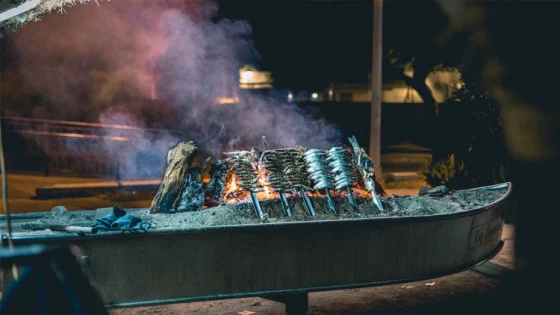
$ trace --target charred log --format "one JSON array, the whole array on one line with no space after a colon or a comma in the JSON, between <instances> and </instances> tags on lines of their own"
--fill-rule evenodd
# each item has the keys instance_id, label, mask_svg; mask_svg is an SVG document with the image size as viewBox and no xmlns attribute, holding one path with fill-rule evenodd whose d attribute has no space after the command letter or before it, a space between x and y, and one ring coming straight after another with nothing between
<instances>
[{"instance_id":1,"label":"charred log","mask_svg":"<svg viewBox=\"0 0 560 315\"><path fill-rule=\"evenodd\" d=\"M196 148L194 142L190 141L188 142L182 142L168 152L167 161L167 165L162 182L152 202L150 209L150 213L165 213L176 212L176 208L182 196L182 191L187 179L187 175L193 159Z\"/></svg>"},{"instance_id":2,"label":"charred log","mask_svg":"<svg viewBox=\"0 0 560 315\"><path fill-rule=\"evenodd\" d=\"M198 211L204 205L205 197L205 193L203 187L202 182L196 180L189 174L186 179L183 185L180 199L176 207L171 210L177 210L169 212L175 212Z\"/></svg>"},{"instance_id":3,"label":"charred log","mask_svg":"<svg viewBox=\"0 0 560 315\"><path fill-rule=\"evenodd\" d=\"M209 206L212 206L220 204L223 202L223 192L225 191L227 182L226 183L227 175L227 166L226 162L222 160L218 160L212 167L210 171L210 180L206 188L206 195L208 202L207 202Z\"/></svg>"}]
</instances>

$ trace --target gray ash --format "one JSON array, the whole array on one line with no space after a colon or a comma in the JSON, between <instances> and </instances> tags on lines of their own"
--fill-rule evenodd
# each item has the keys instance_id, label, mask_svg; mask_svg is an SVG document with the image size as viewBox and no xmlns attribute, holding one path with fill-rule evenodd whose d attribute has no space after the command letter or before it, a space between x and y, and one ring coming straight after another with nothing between
<instances>
[{"instance_id":1,"label":"gray ash","mask_svg":"<svg viewBox=\"0 0 560 315\"><path fill-rule=\"evenodd\" d=\"M222 206L209 208L198 212L180 213L171 215L161 214L153 214L149 216L154 229L176 229L199 228L214 226L237 225L271 223L282 223L302 221L338 220L351 219L360 219L386 217L418 216L462 212L487 205L497 200L505 194L506 190L458 191L436 196L426 195L421 196L381 197L385 212L380 212L376 210L371 198L363 198L355 195L358 209L353 209L347 199L342 196L333 199L340 214L336 215L329 210L326 197L311 197L316 214L314 218L308 215L303 199L296 195L288 196L288 201L291 207L292 217L285 216L279 199L267 200L261 200L261 204L264 214L264 219L260 220L256 218L250 202L246 201Z\"/></svg>"},{"instance_id":2,"label":"gray ash","mask_svg":"<svg viewBox=\"0 0 560 315\"><path fill-rule=\"evenodd\" d=\"M250 202L245 201L209 208L199 211L167 214L163 213L149 214L149 209L137 210L127 210L127 213L140 217L144 221L151 222L153 227L149 230L162 230L200 228L216 226L257 224L270 223L283 223L303 221L313 221L357 219L433 215L460 212L488 205L502 197L507 192L506 188L497 190L453 191L442 194L433 195L381 197L385 212L380 212L376 210L371 198L365 198L357 193L354 194L359 209L353 209L347 199L342 195L337 198L333 198L339 214L335 215L329 209L326 197L315 197L311 198L316 214L312 218L307 212L303 199L296 194L288 194L288 201L291 207L292 217L286 217L279 199L260 200L264 214L264 219L260 220L256 218ZM68 224L86 226L92 225L94 218L94 212L88 213L76 213L71 211L62 216L47 214L37 222L39 223L60 224Z\"/></svg>"}]
</instances>

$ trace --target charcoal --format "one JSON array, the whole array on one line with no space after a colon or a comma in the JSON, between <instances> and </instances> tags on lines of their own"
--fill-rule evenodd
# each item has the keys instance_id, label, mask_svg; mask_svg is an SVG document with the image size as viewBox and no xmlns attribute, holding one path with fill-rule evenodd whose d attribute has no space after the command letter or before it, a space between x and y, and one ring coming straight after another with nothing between
<instances>
[{"instance_id":1,"label":"charcoal","mask_svg":"<svg viewBox=\"0 0 560 315\"><path fill-rule=\"evenodd\" d=\"M181 193L196 149L194 142L190 141L188 142L181 142L174 148L169 151L167 157L167 165L162 182L152 202L150 209L150 213L155 213L160 212L164 213L173 212L177 206L182 195Z\"/></svg>"},{"instance_id":2,"label":"charcoal","mask_svg":"<svg viewBox=\"0 0 560 315\"><path fill-rule=\"evenodd\" d=\"M61 218L65 216L69 215L68 209L63 206L55 206L51 211L51 216L54 218Z\"/></svg>"},{"instance_id":3,"label":"charcoal","mask_svg":"<svg viewBox=\"0 0 560 315\"><path fill-rule=\"evenodd\" d=\"M204 203L205 197L205 193L203 187L202 182L194 180L191 176L187 176L187 178L184 183L179 201L176 208L169 209L171 213L176 212L196 211L200 210Z\"/></svg>"},{"instance_id":4,"label":"charcoal","mask_svg":"<svg viewBox=\"0 0 560 315\"><path fill-rule=\"evenodd\" d=\"M435 196L433 197L443 196L450 192L449 191L447 187L442 185L433 188L427 187L421 187L419 193L420 196L424 195Z\"/></svg>"},{"instance_id":5,"label":"charcoal","mask_svg":"<svg viewBox=\"0 0 560 315\"><path fill-rule=\"evenodd\" d=\"M192 167L188 169L187 173L191 178L191 180L198 182L202 182L202 176L203 174L207 169L210 165L211 157L208 157L202 162L200 166L196 167Z\"/></svg>"},{"instance_id":6,"label":"charcoal","mask_svg":"<svg viewBox=\"0 0 560 315\"><path fill-rule=\"evenodd\" d=\"M210 180L206 188L206 196L210 199L209 203L212 205L221 204L223 200L223 193L226 187L227 169L227 163L223 160L218 160L212 167L210 171Z\"/></svg>"}]
</instances>

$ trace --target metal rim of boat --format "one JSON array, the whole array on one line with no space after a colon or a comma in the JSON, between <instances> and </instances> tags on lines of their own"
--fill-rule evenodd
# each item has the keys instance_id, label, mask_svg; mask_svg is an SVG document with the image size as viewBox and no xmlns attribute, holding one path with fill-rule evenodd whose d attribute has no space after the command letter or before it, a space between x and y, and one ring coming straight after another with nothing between
<instances>
[{"instance_id":1,"label":"metal rim of boat","mask_svg":"<svg viewBox=\"0 0 560 315\"><path fill-rule=\"evenodd\" d=\"M19 241L32 240L36 241L39 238L43 240L54 239L74 239L93 238L97 239L118 237L120 238L153 236L179 234L189 234L211 232L233 231L240 229L257 231L255 230L286 228L306 228L310 226L335 226L339 225L380 227L388 225L403 224L421 221L438 221L449 220L461 217L475 215L478 213L500 206L508 201L512 191L512 182L501 183L501 184L486 186L463 190L459 190L456 192L464 192L480 190L499 190L507 188L507 190L500 198L489 204L468 210L449 213L415 216L380 217L357 219L323 220L276 223L229 225L212 226L199 228L165 229L152 231L148 230L144 233L136 233L132 234L120 232L105 232L101 234L82 236L67 233L45 234L47 235L27 234L25 235L17 234L11 237ZM2 235L2 243L7 239L7 235ZM131 210L140 210L138 209L128 209Z\"/></svg>"}]
</instances>

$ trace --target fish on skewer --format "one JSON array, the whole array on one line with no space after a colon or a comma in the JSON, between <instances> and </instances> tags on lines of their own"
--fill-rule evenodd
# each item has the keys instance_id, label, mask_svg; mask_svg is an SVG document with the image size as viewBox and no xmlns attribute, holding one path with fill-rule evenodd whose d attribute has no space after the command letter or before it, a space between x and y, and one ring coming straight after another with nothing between
<instances>
[{"instance_id":1,"label":"fish on skewer","mask_svg":"<svg viewBox=\"0 0 560 315\"><path fill-rule=\"evenodd\" d=\"M263 212L259 201L255 193L264 190L259 182L258 172L255 166L254 157L254 152L248 151L234 151L226 153L227 157L226 162L231 165L230 169L236 174L236 184L240 187L249 191L256 216L260 219L264 218Z\"/></svg>"},{"instance_id":2,"label":"fish on skewer","mask_svg":"<svg viewBox=\"0 0 560 315\"><path fill-rule=\"evenodd\" d=\"M329 166L326 160L327 154L323 151L316 149L309 149L304 154L304 159L306 163L308 173L310 174L310 177L314 183L314 190L325 190L328 198L328 203L331 210L337 215L337 211L334 202L330 193L330 189L335 189L334 179L329 169Z\"/></svg>"},{"instance_id":3,"label":"fish on skewer","mask_svg":"<svg viewBox=\"0 0 560 315\"><path fill-rule=\"evenodd\" d=\"M353 208L357 209L358 207L356 202L353 196L351 188L356 181L354 174L352 162L351 162L345 149L341 147L332 147L328 152L328 156L327 161L331 167L331 171L334 175L335 187L338 190L346 188L348 192L348 197L349 201Z\"/></svg>"},{"instance_id":4,"label":"fish on skewer","mask_svg":"<svg viewBox=\"0 0 560 315\"><path fill-rule=\"evenodd\" d=\"M311 181L306 170L306 166L304 158L305 148L299 146L295 148L285 148L276 150L280 158L286 180L291 188L300 192L307 210L310 216L315 216L315 211L311 201L305 192L308 190L314 190L308 186L311 186Z\"/></svg>"},{"instance_id":5,"label":"fish on skewer","mask_svg":"<svg viewBox=\"0 0 560 315\"><path fill-rule=\"evenodd\" d=\"M375 179L375 173L374 164L372 160L368 157L364 149L360 147L355 137L353 136L348 138L348 139L352 146L354 153L352 158L352 162L360 174L361 176L366 190L372 194L373 201L375 205L379 211L384 211L384 209L378 194L386 195L382 188Z\"/></svg>"},{"instance_id":6,"label":"fish on skewer","mask_svg":"<svg viewBox=\"0 0 560 315\"><path fill-rule=\"evenodd\" d=\"M282 207L286 216L291 217L291 210L284 192L289 189L288 184L285 179L279 155L275 151L271 150L267 150L262 153L259 163L259 168L262 172L266 172L265 183L279 193Z\"/></svg>"},{"instance_id":7,"label":"fish on skewer","mask_svg":"<svg viewBox=\"0 0 560 315\"><path fill-rule=\"evenodd\" d=\"M262 155L260 161L264 162L261 163L269 174L268 174L266 178L266 182L278 192L280 199L282 207L286 216L291 217L291 210L287 199L284 193L284 191L288 190L287 183L284 176L280 158L276 152L269 150L269 148L265 137L263 135L262 140L266 151Z\"/></svg>"}]
</instances>

